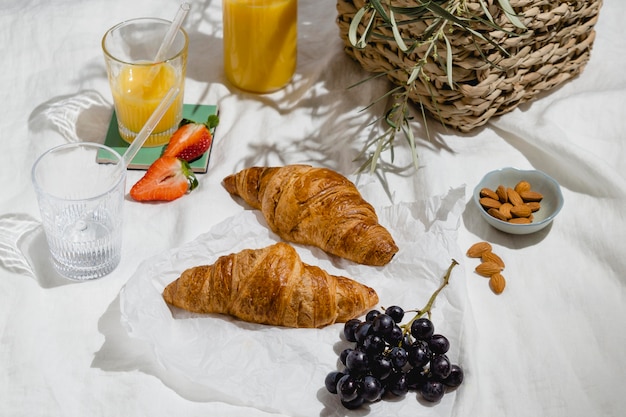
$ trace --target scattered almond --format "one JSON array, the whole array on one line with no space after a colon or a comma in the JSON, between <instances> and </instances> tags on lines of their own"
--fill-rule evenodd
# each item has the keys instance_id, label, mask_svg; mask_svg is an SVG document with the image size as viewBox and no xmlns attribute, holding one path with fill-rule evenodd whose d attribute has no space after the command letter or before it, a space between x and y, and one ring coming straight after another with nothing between
<instances>
[{"instance_id":1,"label":"scattered almond","mask_svg":"<svg viewBox=\"0 0 626 417\"><path fill-rule=\"evenodd\" d=\"M473 258L481 258L484 253L489 252L493 249L490 243L486 242L478 242L474 244L467 250L467 256Z\"/></svg>"},{"instance_id":2,"label":"scattered almond","mask_svg":"<svg viewBox=\"0 0 626 417\"><path fill-rule=\"evenodd\" d=\"M467 250L467 256L474 258L481 258L481 263L475 268L475 272L485 277L489 278L489 286L496 295L502 293L506 285L505 277L501 273L505 266L504 262L501 257L496 254L492 251L492 246L490 243L482 241L474 244Z\"/></svg>"},{"instance_id":3,"label":"scattered almond","mask_svg":"<svg viewBox=\"0 0 626 417\"><path fill-rule=\"evenodd\" d=\"M501 267L497 264L493 262L482 262L482 263L478 265L475 269L475 270L478 274L483 276L486 277L490 277L494 274L498 273L501 271Z\"/></svg>"},{"instance_id":4,"label":"scattered almond","mask_svg":"<svg viewBox=\"0 0 626 417\"><path fill-rule=\"evenodd\" d=\"M496 264L500 267L501 270L505 268L505 265L501 257L494 253L490 251L482 254L481 258L482 262L492 262Z\"/></svg>"},{"instance_id":5,"label":"scattered almond","mask_svg":"<svg viewBox=\"0 0 626 417\"><path fill-rule=\"evenodd\" d=\"M504 277L501 273L496 273L490 276L489 283L490 287L495 294L500 294L503 292L506 285L506 281Z\"/></svg>"}]
</instances>

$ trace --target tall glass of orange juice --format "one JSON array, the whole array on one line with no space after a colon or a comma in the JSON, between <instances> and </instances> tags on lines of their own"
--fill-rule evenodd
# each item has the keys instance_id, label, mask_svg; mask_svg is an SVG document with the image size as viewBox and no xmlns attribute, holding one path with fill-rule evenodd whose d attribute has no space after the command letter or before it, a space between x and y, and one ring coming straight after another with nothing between
<instances>
[{"instance_id":1,"label":"tall glass of orange juice","mask_svg":"<svg viewBox=\"0 0 626 417\"><path fill-rule=\"evenodd\" d=\"M224 54L224 68L228 80L237 87L254 93L268 93L284 87L291 79L296 69L297 53L297 0L223 0Z\"/></svg>"},{"instance_id":2,"label":"tall glass of orange juice","mask_svg":"<svg viewBox=\"0 0 626 417\"><path fill-rule=\"evenodd\" d=\"M132 142L171 87L178 87L180 92L143 146L159 146L167 143L172 135L177 129L182 118L184 87L186 73L188 40L187 34L183 29L179 30L163 60L154 62L158 50L172 22L154 18L139 18L120 23L107 31L102 40L102 44L120 135L127 142Z\"/></svg>"}]
</instances>

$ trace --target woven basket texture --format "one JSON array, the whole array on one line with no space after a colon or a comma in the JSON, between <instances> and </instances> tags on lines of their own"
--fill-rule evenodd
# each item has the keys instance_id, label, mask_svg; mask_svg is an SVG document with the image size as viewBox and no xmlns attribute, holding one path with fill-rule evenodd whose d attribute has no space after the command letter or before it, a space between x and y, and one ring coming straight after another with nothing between
<instances>
[{"instance_id":1,"label":"woven basket texture","mask_svg":"<svg viewBox=\"0 0 626 417\"><path fill-rule=\"evenodd\" d=\"M509 54L504 53L493 45L458 28L447 35L452 47L454 89L450 88L443 64L430 62L423 68L430 80L418 79L410 96L413 102L421 104L436 119L462 132L468 132L486 123L490 118L507 112L581 73L588 61L595 37L594 29L603 0L509 0L512 6L528 30L516 36L509 36L482 23L472 26L475 30L490 37ZM382 28L380 18L375 24L385 37L373 36L365 49L353 48L348 39L349 26L357 10L363 6L364 0L337 0L339 33L345 44L345 51L360 63L365 70L376 73L386 72L393 83L401 85L406 84L410 70L423 55L426 47L420 47L407 55L396 46L390 29ZM484 0L497 25L508 31L517 31L498 7L498 0ZM426 22L400 26L403 37L415 39L426 29ZM475 14L484 17L479 0L466 0L467 7ZM402 7L417 6L417 0L392 0L393 5ZM442 41L438 48L440 56L446 57L446 44ZM487 63L477 50L475 43L492 64ZM363 19L362 25L370 19ZM403 19L397 16L396 22Z\"/></svg>"}]
</instances>

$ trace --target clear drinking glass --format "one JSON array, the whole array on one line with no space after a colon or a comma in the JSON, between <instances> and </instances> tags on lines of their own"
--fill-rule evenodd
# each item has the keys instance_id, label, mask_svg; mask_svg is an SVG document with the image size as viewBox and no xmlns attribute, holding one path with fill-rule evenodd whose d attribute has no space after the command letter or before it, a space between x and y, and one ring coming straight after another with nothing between
<instances>
[{"instance_id":1,"label":"clear drinking glass","mask_svg":"<svg viewBox=\"0 0 626 417\"><path fill-rule=\"evenodd\" d=\"M171 87L179 87L179 94L143 146L159 146L167 143L182 119L184 87L186 73L188 46L188 37L183 28L178 30L162 61L153 62L171 24L169 21L155 18L139 18L120 23L107 31L102 40L102 46L120 134L125 141L131 143Z\"/></svg>"},{"instance_id":2,"label":"clear drinking glass","mask_svg":"<svg viewBox=\"0 0 626 417\"><path fill-rule=\"evenodd\" d=\"M120 155L114 150L98 143L81 142L62 145L49 150L39 157L32 168L32 181L37 195L43 226L50 251L53 265L60 274L70 279L84 280L102 277L114 270L119 263L121 255L123 206L125 188L126 168ZM98 150L102 158L113 162L97 163Z\"/></svg>"}]
</instances>

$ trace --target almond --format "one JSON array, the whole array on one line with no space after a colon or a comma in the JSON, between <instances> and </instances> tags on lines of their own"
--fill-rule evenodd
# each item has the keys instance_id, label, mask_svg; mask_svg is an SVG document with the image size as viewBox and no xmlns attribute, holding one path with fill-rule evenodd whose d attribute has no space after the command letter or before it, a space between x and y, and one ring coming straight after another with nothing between
<instances>
[{"instance_id":1,"label":"almond","mask_svg":"<svg viewBox=\"0 0 626 417\"><path fill-rule=\"evenodd\" d=\"M522 205L524 204L524 201L518 193L512 188L507 188L506 191L508 199L508 200L513 206Z\"/></svg>"},{"instance_id":2,"label":"almond","mask_svg":"<svg viewBox=\"0 0 626 417\"><path fill-rule=\"evenodd\" d=\"M519 193L526 191L530 191L531 189L531 185L528 181L522 180L515 185L514 190Z\"/></svg>"},{"instance_id":3,"label":"almond","mask_svg":"<svg viewBox=\"0 0 626 417\"><path fill-rule=\"evenodd\" d=\"M530 207L525 204L520 204L522 205L514 205L510 210L511 214L515 217L525 217L525 218L529 217L532 212L530 208Z\"/></svg>"},{"instance_id":4,"label":"almond","mask_svg":"<svg viewBox=\"0 0 626 417\"><path fill-rule=\"evenodd\" d=\"M542 200L544 196L540 193L535 191L527 190L529 191L524 191L519 193L519 196L526 202L538 202Z\"/></svg>"},{"instance_id":5,"label":"almond","mask_svg":"<svg viewBox=\"0 0 626 417\"><path fill-rule=\"evenodd\" d=\"M503 185L499 185L496 190L496 194L497 194L501 203L504 203L508 201L508 197L507 194L506 189Z\"/></svg>"},{"instance_id":6,"label":"almond","mask_svg":"<svg viewBox=\"0 0 626 417\"><path fill-rule=\"evenodd\" d=\"M501 205L500 201L491 198L485 197L479 198L479 202L487 211L489 208L493 208L498 209Z\"/></svg>"},{"instance_id":7,"label":"almond","mask_svg":"<svg viewBox=\"0 0 626 417\"><path fill-rule=\"evenodd\" d=\"M499 209L493 208L489 208L487 211L487 213L493 217L505 222L509 220L509 219L500 212Z\"/></svg>"},{"instance_id":8,"label":"almond","mask_svg":"<svg viewBox=\"0 0 626 417\"><path fill-rule=\"evenodd\" d=\"M515 217L507 221L510 223L515 224L530 224L531 222L531 220L527 217Z\"/></svg>"},{"instance_id":9,"label":"almond","mask_svg":"<svg viewBox=\"0 0 626 417\"><path fill-rule=\"evenodd\" d=\"M508 203L503 203L498 210L501 212L501 213L507 220L513 217L511 213L512 204Z\"/></svg>"},{"instance_id":10,"label":"almond","mask_svg":"<svg viewBox=\"0 0 626 417\"><path fill-rule=\"evenodd\" d=\"M491 252L486 252L482 254L481 258L482 262L492 262L496 264L501 268L499 269L504 269L505 265L503 261L500 256L499 256L493 252L489 251Z\"/></svg>"},{"instance_id":11,"label":"almond","mask_svg":"<svg viewBox=\"0 0 626 417\"><path fill-rule=\"evenodd\" d=\"M482 188L480 191L480 196L482 197L486 197L491 198L495 200L499 200L499 198L497 194L492 190L488 188Z\"/></svg>"},{"instance_id":12,"label":"almond","mask_svg":"<svg viewBox=\"0 0 626 417\"><path fill-rule=\"evenodd\" d=\"M490 276L489 283L490 287L494 293L499 294L503 292L506 285L506 281L504 277L500 273L496 273Z\"/></svg>"},{"instance_id":13,"label":"almond","mask_svg":"<svg viewBox=\"0 0 626 417\"><path fill-rule=\"evenodd\" d=\"M467 251L467 256L471 258L481 258L484 253L489 252L493 249L490 243L486 242L482 241L484 242L478 242L472 245Z\"/></svg>"},{"instance_id":14,"label":"almond","mask_svg":"<svg viewBox=\"0 0 626 417\"><path fill-rule=\"evenodd\" d=\"M501 272L501 269L499 265L493 262L488 261L490 262L483 262L476 267L475 270L478 274L483 276L486 277L490 277L495 274Z\"/></svg>"},{"instance_id":15,"label":"almond","mask_svg":"<svg viewBox=\"0 0 626 417\"><path fill-rule=\"evenodd\" d=\"M532 212L536 212L537 211L541 208L541 204L538 202L534 202L530 201L532 202L527 202L526 205L530 208Z\"/></svg>"}]
</instances>

